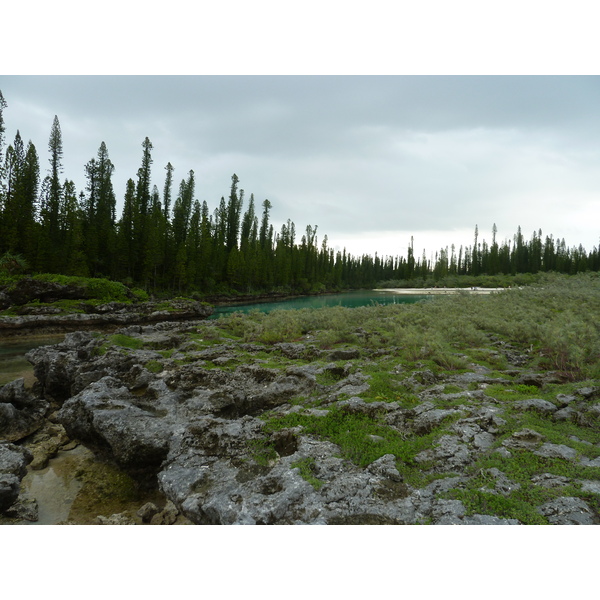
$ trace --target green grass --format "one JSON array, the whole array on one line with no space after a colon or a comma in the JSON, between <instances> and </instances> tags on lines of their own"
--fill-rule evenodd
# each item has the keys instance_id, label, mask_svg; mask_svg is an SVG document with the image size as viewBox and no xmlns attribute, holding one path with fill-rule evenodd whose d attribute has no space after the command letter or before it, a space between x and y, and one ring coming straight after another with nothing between
<instances>
[{"instance_id":1,"label":"green grass","mask_svg":"<svg viewBox=\"0 0 600 600\"><path fill-rule=\"evenodd\" d=\"M315 475L315 458L309 457L292 463L292 468L299 468L301 477L311 484L315 490L319 490L326 482L317 478Z\"/></svg>"},{"instance_id":2,"label":"green grass","mask_svg":"<svg viewBox=\"0 0 600 600\"><path fill-rule=\"evenodd\" d=\"M138 338L135 338L121 334L113 334L108 339L109 343L125 348L134 349L141 349L144 345L144 341Z\"/></svg>"},{"instance_id":3,"label":"green grass","mask_svg":"<svg viewBox=\"0 0 600 600\"><path fill-rule=\"evenodd\" d=\"M410 485L424 484L441 475L424 473L428 465L415 462L415 456L433 445L442 432L442 427L438 428L425 435L419 436L408 433L403 433L363 414L350 414L334 406L325 416L316 416L294 413L281 417L266 418L265 432L272 432L284 428L302 426L304 434L312 435L340 446L341 456L360 467L365 467L386 454L392 454L396 457L398 470Z\"/></svg>"}]
</instances>

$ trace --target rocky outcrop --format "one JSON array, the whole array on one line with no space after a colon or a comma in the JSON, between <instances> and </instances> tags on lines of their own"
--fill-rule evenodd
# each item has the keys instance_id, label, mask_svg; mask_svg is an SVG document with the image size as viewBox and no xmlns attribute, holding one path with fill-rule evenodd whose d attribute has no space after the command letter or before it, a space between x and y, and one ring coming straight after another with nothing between
<instances>
[{"instance_id":1,"label":"rocky outcrop","mask_svg":"<svg viewBox=\"0 0 600 600\"><path fill-rule=\"evenodd\" d=\"M26 474L26 466L32 460L32 455L25 449L19 446L6 442L0 441L0 513L5 512L17 501L19 494L21 481Z\"/></svg>"},{"instance_id":2,"label":"rocky outcrop","mask_svg":"<svg viewBox=\"0 0 600 600\"><path fill-rule=\"evenodd\" d=\"M53 417L71 439L78 440L145 482L153 482L172 504L167 512L148 504L138 515L144 522L167 523L179 515L200 524L520 524L518 519L488 510L474 510L466 498L488 498L480 506L501 506L533 486L549 496L529 513L540 522L599 524L597 503L555 492L580 486L586 498L598 492L595 469L600 465L598 445L567 439L558 443L533 427L520 425L520 415L552 424L565 419L558 412L570 408L569 420L593 428L598 422L598 387L581 388L550 400L533 397L504 403L495 398L490 386L515 385L522 373L514 369L502 378L478 364L461 373L435 373L424 367L404 373L400 364L391 371L401 384L395 398L381 398L370 391L375 380L367 374L385 354L356 347L322 350L305 341L270 345L243 343L211 335L208 343L198 339L197 324L163 324L155 326L130 326L117 332L136 342L121 346L105 337L83 332L68 334L63 343L36 349L28 354L38 380L36 394L58 410ZM579 479L550 472L536 473L526 481L501 467L514 456L525 456L538 465L564 464L584 474ZM132 519L119 514L99 518L98 524L128 524ZM549 384L551 377L537 378L536 397ZM484 458L496 466L476 467Z\"/></svg>"},{"instance_id":3,"label":"rocky outcrop","mask_svg":"<svg viewBox=\"0 0 600 600\"><path fill-rule=\"evenodd\" d=\"M68 331L84 329L96 329L111 325L121 326L136 324L189 320L206 318L212 314L214 310L212 306L204 303L190 300L170 303L169 308L162 308L162 304L150 302L128 304L122 303L110 303L97 306L81 305L86 312L63 314L56 314L45 309L37 314L25 314L17 316L0 316L0 332L7 334L29 330L62 331Z\"/></svg>"},{"instance_id":4,"label":"rocky outcrop","mask_svg":"<svg viewBox=\"0 0 600 600\"><path fill-rule=\"evenodd\" d=\"M11 285L3 286L0 290L0 311L12 306L20 306L35 300L46 303L54 302L58 300L84 300L92 297L88 292L85 287L72 283L67 284L28 277L23 277ZM135 299L134 295L130 292L130 298ZM122 288L127 292L127 288Z\"/></svg>"},{"instance_id":5,"label":"rocky outcrop","mask_svg":"<svg viewBox=\"0 0 600 600\"><path fill-rule=\"evenodd\" d=\"M25 389L24 380L21 378L0 387L0 438L12 442L20 440L33 433L42 426L50 404L42 398L37 397Z\"/></svg>"}]
</instances>

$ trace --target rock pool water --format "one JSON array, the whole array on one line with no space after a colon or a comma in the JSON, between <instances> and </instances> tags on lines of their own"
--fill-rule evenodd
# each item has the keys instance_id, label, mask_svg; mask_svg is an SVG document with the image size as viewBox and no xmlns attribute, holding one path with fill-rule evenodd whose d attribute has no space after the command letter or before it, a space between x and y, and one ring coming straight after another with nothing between
<instances>
[{"instance_id":1,"label":"rock pool water","mask_svg":"<svg viewBox=\"0 0 600 600\"><path fill-rule=\"evenodd\" d=\"M26 385L30 385L34 382L33 369L30 363L25 359L24 355L30 350L39 346L56 344L61 342L64 338L64 335L35 335L30 335L14 337L0 337L0 385L3 385L18 378L24 377Z\"/></svg>"}]
</instances>

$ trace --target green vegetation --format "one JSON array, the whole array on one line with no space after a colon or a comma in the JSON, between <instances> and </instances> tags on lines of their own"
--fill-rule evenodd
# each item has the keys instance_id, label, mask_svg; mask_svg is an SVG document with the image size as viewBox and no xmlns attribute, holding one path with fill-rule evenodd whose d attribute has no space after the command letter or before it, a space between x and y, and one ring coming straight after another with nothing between
<instances>
[{"instance_id":1,"label":"green vegetation","mask_svg":"<svg viewBox=\"0 0 600 600\"><path fill-rule=\"evenodd\" d=\"M315 475L315 459L308 457L310 458L303 459L292 464L292 468L299 468L302 478L312 485L315 490L319 490L323 486L325 482L319 479Z\"/></svg>"}]
</instances>

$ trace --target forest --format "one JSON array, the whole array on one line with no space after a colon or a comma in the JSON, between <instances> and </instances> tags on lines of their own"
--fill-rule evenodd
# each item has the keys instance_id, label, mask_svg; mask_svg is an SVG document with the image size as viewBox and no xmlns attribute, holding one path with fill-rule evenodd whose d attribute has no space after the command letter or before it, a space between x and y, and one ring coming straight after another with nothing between
<instances>
[{"instance_id":1,"label":"forest","mask_svg":"<svg viewBox=\"0 0 600 600\"><path fill-rule=\"evenodd\" d=\"M271 221L271 203L267 198L258 204L252 193L247 199L236 174L232 175L227 198L223 196L213 209L195 198L195 177L193 169L176 185L173 165L168 162L160 189L153 181L152 142L146 137L142 143L141 163L136 176L128 179L120 215L113 187L113 167L106 144L101 141L97 154L85 164L86 189L77 191L73 180L63 177L63 145L59 120L56 115L50 129L48 145L48 169L43 171L37 149L30 140L25 144L18 130L12 143L6 144L3 112L8 105L0 90L0 271L7 273L44 273L105 278L145 289L149 293L251 294L275 290L300 294L381 286L453 285L468 278L501 286L508 276L554 272L571 274L600 270L600 254L597 246L588 252L581 246L566 247L565 240L535 231L527 238L519 226L512 240L497 241L497 225L493 224L491 244L481 237L476 225L472 246L443 248L431 256L415 254L411 237L406 256L354 256L345 250L334 252L324 234L319 244L316 225L307 225L300 235L289 218L277 231Z\"/></svg>"}]
</instances>

